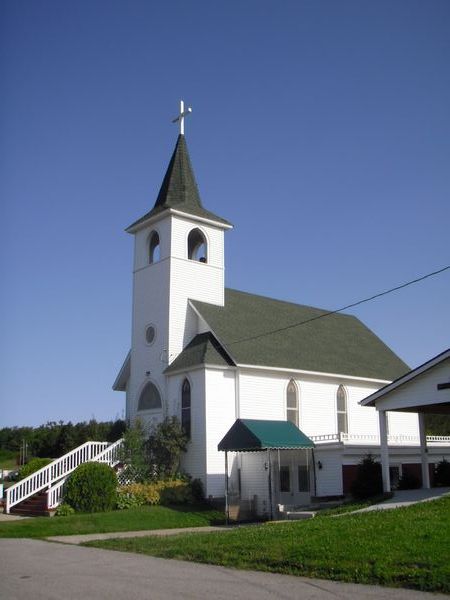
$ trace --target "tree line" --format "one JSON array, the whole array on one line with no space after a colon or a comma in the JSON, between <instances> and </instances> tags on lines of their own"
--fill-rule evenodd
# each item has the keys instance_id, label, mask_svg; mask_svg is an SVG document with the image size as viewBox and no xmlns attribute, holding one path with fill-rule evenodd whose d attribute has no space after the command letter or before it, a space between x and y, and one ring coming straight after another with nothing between
<instances>
[{"instance_id":1,"label":"tree line","mask_svg":"<svg viewBox=\"0 0 450 600\"><path fill-rule=\"evenodd\" d=\"M15 452L19 455L26 443L28 457L57 458L79 446L87 441L102 441L113 442L122 437L126 427L125 421L119 419L114 421L101 422L91 419L90 421L77 423L58 421L60 422L48 422L44 425L36 427L5 427L0 429L0 449Z\"/></svg>"}]
</instances>

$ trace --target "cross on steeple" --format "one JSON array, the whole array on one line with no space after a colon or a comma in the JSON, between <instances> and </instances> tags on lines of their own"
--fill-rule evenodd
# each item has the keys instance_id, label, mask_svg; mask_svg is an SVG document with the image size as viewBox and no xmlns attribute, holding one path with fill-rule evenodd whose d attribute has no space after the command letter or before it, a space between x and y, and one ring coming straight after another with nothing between
<instances>
[{"instance_id":1,"label":"cross on steeple","mask_svg":"<svg viewBox=\"0 0 450 600\"><path fill-rule=\"evenodd\" d=\"M180 99L180 112L179 116L172 120L172 124L179 121L180 125L180 135L184 135L184 118L191 113L192 113L192 108L190 107L189 106L185 112L184 105L184 101Z\"/></svg>"}]
</instances>

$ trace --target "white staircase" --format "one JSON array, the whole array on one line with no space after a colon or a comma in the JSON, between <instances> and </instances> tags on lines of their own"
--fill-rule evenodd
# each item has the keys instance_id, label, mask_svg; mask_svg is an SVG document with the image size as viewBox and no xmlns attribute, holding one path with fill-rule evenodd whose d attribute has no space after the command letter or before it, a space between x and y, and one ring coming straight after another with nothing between
<instances>
[{"instance_id":1,"label":"white staircase","mask_svg":"<svg viewBox=\"0 0 450 600\"><path fill-rule=\"evenodd\" d=\"M119 451L124 441L121 439L113 443L89 441L68 453L15 484L6 490L5 512L10 513L11 508L42 492L47 491L47 510L56 508L62 501L64 485L69 475L80 465L87 462L100 462L105 463L113 467L119 463Z\"/></svg>"}]
</instances>

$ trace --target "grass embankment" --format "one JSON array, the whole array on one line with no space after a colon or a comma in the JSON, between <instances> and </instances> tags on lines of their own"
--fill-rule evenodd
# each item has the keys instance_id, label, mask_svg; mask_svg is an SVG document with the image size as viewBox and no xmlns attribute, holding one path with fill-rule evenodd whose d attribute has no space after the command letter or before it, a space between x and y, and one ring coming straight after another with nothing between
<instances>
[{"instance_id":1,"label":"grass embankment","mask_svg":"<svg viewBox=\"0 0 450 600\"><path fill-rule=\"evenodd\" d=\"M230 532L184 535L167 538L150 537L93 542L89 545L103 548L147 554L162 557L194 561L244 569L258 570L359 583L378 584L432 591L450 592L450 549L448 542L450 531L450 498L443 499L394 510L365 513L338 518L318 518L308 521L271 524L237 529Z\"/></svg>"},{"instance_id":2,"label":"grass embankment","mask_svg":"<svg viewBox=\"0 0 450 600\"><path fill-rule=\"evenodd\" d=\"M104 513L82 514L77 514L65 517L37 517L8 523L0 522L0 538L40 538L59 535L65 535L112 532L163 529L186 527L199 527L223 523L223 513L201 506L189 506L183 507L143 506L138 508Z\"/></svg>"},{"instance_id":3,"label":"grass embankment","mask_svg":"<svg viewBox=\"0 0 450 600\"><path fill-rule=\"evenodd\" d=\"M17 468L17 453L9 450L0 449L0 470L13 470Z\"/></svg>"}]
</instances>

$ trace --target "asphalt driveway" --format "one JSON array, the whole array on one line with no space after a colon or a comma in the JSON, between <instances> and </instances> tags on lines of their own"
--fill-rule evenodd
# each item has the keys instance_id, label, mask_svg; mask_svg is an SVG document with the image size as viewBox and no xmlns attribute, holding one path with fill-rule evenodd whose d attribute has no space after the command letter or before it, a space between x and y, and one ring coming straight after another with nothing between
<instances>
[{"instance_id":1,"label":"asphalt driveway","mask_svg":"<svg viewBox=\"0 0 450 600\"><path fill-rule=\"evenodd\" d=\"M401 600L448 600L448 596L387 588L340 583L322 580L247 571L240 571L226 568L77 546L29 539L0 539L1 568L0 597L10 600L22 600L27 597L36 600L147 600L196 599L232 600L236 599L255 600L292 599L313 600L382 600L386 599Z\"/></svg>"}]
</instances>

